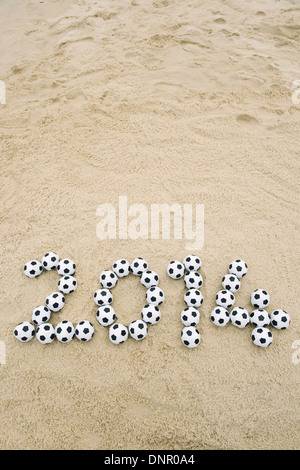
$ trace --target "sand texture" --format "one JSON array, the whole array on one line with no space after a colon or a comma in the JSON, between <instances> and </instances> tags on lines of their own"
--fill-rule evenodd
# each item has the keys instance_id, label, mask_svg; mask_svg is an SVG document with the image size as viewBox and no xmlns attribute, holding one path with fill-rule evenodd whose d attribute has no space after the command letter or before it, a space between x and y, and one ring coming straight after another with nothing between
<instances>
[{"instance_id":1,"label":"sand texture","mask_svg":"<svg viewBox=\"0 0 300 470\"><path fill-rule=\"evenodd\" d=\"M297 1L188 0L66 1L1 0L0 5L1 54L0 79L6 84L6 104L0 104L1 281L0 314L0 449L300 449L299 194L300 103L293 99L293 81L299 80L300 6ZM199 328L202 343L193 351L183 346L180 339L184 281L172 281L165 272L169 261L187 256L186 239L99 239L96 234L98 206L107 202L117 208L120 195L128 197L128 205L142 204L150 210L151 204L205 204L204 246L196 252L202 260L203 298ZM160 276L160 285L166 295L161 321L149 328L149 336L141 343L131 339L119 347L110 343L107 330L96 322L93 293L99 286L99 273L121 257L131 260L142 255ZM68 296L64 310L51 316L51 322L90 320L96 332L91 342L53 343L45 347L35 339L24 345L12 336L16 323L31 319L31 311L57 288L58 274L50 271L33 280L23 275L23 265L31 259L40 259L49 249L76 261L78 289ZM285 331L273 330L274 342L267 350L252 345L250 324L243 331L230 324L220 329L209 321L215 297L231 260L243 258L250 268L236 296L236 304L251 310L250 293L257 288L266 288L272 297L268 311L283 307L291 315L291 327ZM114 287L114 305L120 321L126 324L139 317L146 290L132 275Z\"/></svg>"}]
</instances>

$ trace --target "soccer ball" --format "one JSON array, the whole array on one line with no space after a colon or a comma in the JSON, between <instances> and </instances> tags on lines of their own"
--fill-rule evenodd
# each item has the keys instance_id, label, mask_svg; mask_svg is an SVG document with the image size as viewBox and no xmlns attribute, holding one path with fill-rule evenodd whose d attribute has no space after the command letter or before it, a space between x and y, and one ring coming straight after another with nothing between
<instances>
[{"instance_id":1,"label":"soccer ball","mask_svg":"<svg viewBox=\"0 0 300 470\"><path fill-rule=\"evenodd\" d=\"M267 347L271 344L273 340L273 336L271 331L267 328L263 327L256 327L252 332L251 336L254 344L261 347Z\"/></svg>"},{"instance_id":2,"label":"soccer ball","mask_svg":"<svg viewBox=\"0 0 300 470\"><path fill-rule=\"evenodd\" d=\"M148 304L152 304L157 306L163 303L165 299L165 296L163 291L157 286L151 286L146 292L146 300Z\"/></svg>"},{"instance_id":3,"label":"soccer ball","mask_svg":"<svg viewBox=\"0 0 300 470\"><path fill-rule=\"evenodd\" d=\"M250 296L251 303L255 308L259 308L263 309L269 305L270 301L270 296L266 290L261 289L257 289L251 293L251 298Z\"/></svg>"},{"instance_id":4,"label":"soccer ball","mask_svg":"<svg viewBox=\"0 0 300 470\"><path fill-rule=\"evenodd\" d=\"M36 325L40 325L40 324L48 322L49 318L50 320L51 313L50 309L48 307L41 305L40 305L33 310L32 315L32 322Z\"/></svg>"},{"instance_id":5,"label":"soccer ball","mask_svg":"<svg viewBox=\"0 0 300 470\"><path fill-rule=\"evenodd\" d=\"M190 327L184 327L181 332L181 339L184 345L189 348L194 348L198 346L200 344L201 338L200 334L197 328L193 326L188 326Z\"/></svg>"},{"instance_id":6,"label":"soccer ball","mask_svg":"<svg viewBox=\"0 0 300 470\"><path fill-rule=\"evenodd\" d=\"M196 271L192 271L188 273L187 273L184 278L185 286L188 289L192 288L196 288L198 289L202 286L203 282L203 279L201 275Z\"/></svg>"},{"instance_id":7,"label":"soccer ball","mask_svg":"<svg viewBox=\"0 0 300 470\"><path fill-rule=\"evenodd\" d=\"M57 266L57 270L58 274L63 275L61 276L68 275L72 275L74 274L76 269L76 265L73 260L66 258L61 260L60 260Z\"/></svg>"},{"instance_id":8,"label":"soccer ball","mask_svg":"<svg viewBox=\"0 0 300 470\"><path fill-rule=\"evenodd\" d=\"M128 337L128 331L127 327L120 323L115 323L109 327L109 340L115 344L120 344L126 341Z\"/></svg>"},{"instance_id":9,"label":"soccer ball","mask_svg":"<svg viewBox=\"0 0 300 470\"><path fill-rule=\"evenodd\" d=\"M55 329L55 333L57 338L60 342L66 343L70 342L73 338L75 333L75 329L73 325L70 321L66 320L63 320L57 325Z\"/></svg>"},{"instance_id":10,"label":"soccer ball","mask_svg":"<svg viewBox=\"0 0 300 470\"><path fill-rule=\"evenodd\" d=\"M143 308L141 313L143 321L150 324L156 324L161 318L161 314L160 310L156 305L150 304L146 304Z\"/></svg>"},{"instance_id":11,"label":"soccer ball","mask_svg":"<svg viewBox=\"0 0 300 470\"><path fill-rule=\"evenodd\" d=\"M48 344L52 343L56 336L55 333L55 329L52 324L48 323L43 323L37 327L36 334L36 336L39 342L43 344Z\"/></svg>"},{"instance_id":12,"label":"soccer ball","mask_svg":"<svg viewBox=\"0 0 300 470\"><path fill-rule=\"evenodd\" d=\"M282 330L288 328L290 323L290 318L289 314L285 311L281 309L275 309L271 314L271 322L272 326L278 329Z\"/></svg>"},{"instance_id":13,"label":"soccer ball","mask_svg":"<svg viewBox=\"0 0 300 470\"><path fill-rule=\"evenodd\" d=\"M139 257L138 257L134 259L131 264L130 267L132 273L137 276L141 276L142 273L148 269L148 264L143 258Z\"/></svg>"},{"instance_id":14,"label":"soccer ball","mask_svg":"<svg viewBox=\"0 0 300 470\"><path fill-rule=\"evenodd\" d=\"M229 322L230 318L230 317L229 313L225 307L220 306L216 306L212 311L210 315L210 318L212 322L213 323L217 326L223 327L224 326Z\"/></svg>"},{"instance_id":15,"label":"soccer ball","mask_svg":"<svg viewBox=\"0 0 300 470\"><path fill-rule=\"evenodd\" d=\"M75 336L81 341L82 341L86 342L91 340L94 334L94 327L90 322L86 320L82 320L76 325L75 330Z\"/></svg>"},{"instance_id":16,"label":"soccer ball","mask_svg":"<svg viewBox=\"0 0 300 470\"><path fill-rule=\"evenodd\" d=\"M109 289L103 288L101 289L97 289L94 294L94 301L98 306L107 305L111 304L113 300L113 296Z\"/></svg>"},{"instance_id":17,"label":"soccer ball","mask_svg":"<svg viewBox=\"0 0 300 470\"><path fill-rule=\"evenodd\" d=\"M200 290L193 288L187 291L184 296L184 301L188 307L200 307L203 303L203 296Z\"/></svg>"},{"instance_id":18,"label":"soccer ball","mask_svg":"<svg viewBox=\"0 0 300 470\"><path fill-rule=\"evenodd\" d=\"M184 275L185 269L183 263L180 262L176 260L172 260L169 264L167 268L167 274L173 279L179 279L183 277Z\"/></svg>"},{"instance_id":19,"label":"soccer ball","mask_svg":"<svg viewBox=\"0 0 300 470\"><path fill-rule=\"evenodd\" d=\"M116 314L114 308L110 305L104 305L99 307L96 313L96 318L100 325L104 326L108 326L112 324L116 319Z\"/></svg>"},{"instance_id":20,"label":"soccer ball","mask_svg":"<svg viewBox=\"0 0 300 470\"><path fill-rule=\"evenodd\" d=\"M235 326L239 328L243 328L247 326L250 320L250 317L248 312L245 308L241 307L235 307L230 313L230 317L231 323Z\"/></svg>"},{"instance_id":21,"label":"soccer ball","mask_svg":"<svg viewBox=\"0 0 300 470\"><path fill-rule=\"evenodd\" d=\"M14 331L14 335L19 341L23 342L27 342L31 340L35 335L35 328L34 326L31 322L25 321L21 323L20 323L15 327Z\"/></svg>"},{"instance_id":22,"label":"soccer ball","mask_svg":"<svg viewBox=\"0 0 300 470\"><path fill-rule=\"evenodd\" d=\"M140 278L140 280L143 286L147 288L149 288L153 286L157 286L159 282L159 278L158 274L154 271L150 270L147 270L143 272Z\"/></svg>"},{"instance_id":23,"label":"soccer ball","mask_svg":"<svg viewBox=\"0 0 300 470\"><path fill-rule=\"evenodd\" d=\"M111 270L103 270L100 275L99 280L103 288L107 288L109 289L115 287L118 281L118 278L116 274Z\"/></svg>"},{"instance_id":24,"label":"soccer ball","mask_svg":"<svg viewBox=\"0 0 300 470\"><path fill-rule=\"evenodd\" d=\"M119 259L113 264L112 268L115 274L120 278L127 276L130 272L130 263L125 259Z\"/></svg>"},{"instance_id":25,"label":"soccer ball","mask_svg":"<svg viewBox=\"0 0 300 470\"><path fill-rule=\"evenodd\" d=\"M226 274L222 279L222 284L223 288L232 292L233 293L234 293L240 289L241 283L238 277L234 274Z\"/></svg>"},{"instance_id":26,"label":"soccer ball","mask_svg":"<svg viewBox=\"0 0 300 470\"><path fill-rule=\"evenodd\" d=\"M186 271L190 272L191 271L196 271L200 269L202 264L202 263L199 257L195 255L191 254L191 255L186 256L184 260L183 261Z\"/></svg>"},{"instance_id":27,"label":"soccer ball","mask_svg":"<svg viewBox=\"0 0 300 470\"><path fill-rule=\"evenodd\" d=\"M61 277L58 282L58 289L65 294L67 294L71 293L75 291L77 287L77 282L75 278L75 277L67 275Z\"/></svg>"},{"instance_id":28,"label":"soccer ball","mask_svg":"<svg viewBox=\"0 0 300 470\"><path fill-rule=\"evenodd\" d=\"M51 251L45 254L42 259L42 264L44 269L48 270L52 270L56 269L59 262L59 255Z\"/></svg>"},{"instance_id":29,"label":"soccer ball","mask_svg":"<svg viewBox=\"0 0 300 470\"><path fill-rule=\"evenodd\" d=\"M194 307L186 307L181 313L181 320L185 327L186 326L195 326L199 323L200 319L200 312Z\"/></svg>"},{"instance_id":30,"label":"soccer ball","mask_svg":"<svg viewBox=\"0 0 300 470\"><path fill-rule=\"evenodd\" d=\"M270 317L267 311L263 309L254 309L250 314L250 323L257 327L265 327L269 325L270 323Z\"/></svg>"},{"instance_id":31,"label":"soccer ball","mask_svg":"<svg viewBox=\"0 0 300 470\"><path fill-rule=\"evenodd\" d=\"M230 274L234 274L240 279L246 275L248 270L248 267L244 260L235 260L229 264L229 272Z\"/></svg>"},{"instance_id":32,"label":"soccer ball","mask_svg":"<svg viewBox=\"0 0 300 470\"><path fill-rule=\"evenodd\" d=\"M46 305L51 311L56 312L60 311L64 306L65 302L65 298L61 292L53 292L53 293L49 295L46 299Z\"/></svg>"},{"instance_id":33,"label":"soccer ball","mask_svg":"<svg viewBox=\"0 0 300 470\"><path fill-rule=\"evenodd\" d=\"M222 306L226 308L227 309L231 308L234 304L235 302L235 298L232 292L229 291L225 289L224 290L220 290L216 295L216 302L218 306Z\"/></svg>"},{"instance_id":34,"label":"soccer ball","mask_svg":"<svg viewBox=\"0 0 300 470\"><path fill-rule=\"evenodd\" d=\"M133 320L135 321L131 322L128 329L131 337L136 340L141 340L145 338L147 336L148 332L148 327L146 323L142 320Z\"/></svg>"},{"instance_id":35,"label":"soccer ball","mask_svg":"<svg viewBox=\"0 0 300 470\"><path fill-rule=\"evenodd\" d=\"M28 277L30 278L34 278L40 275L43 271L43 266L41 262L37 260L31 260L24 265L24 274Z\"/></svg>"}]
</instances>

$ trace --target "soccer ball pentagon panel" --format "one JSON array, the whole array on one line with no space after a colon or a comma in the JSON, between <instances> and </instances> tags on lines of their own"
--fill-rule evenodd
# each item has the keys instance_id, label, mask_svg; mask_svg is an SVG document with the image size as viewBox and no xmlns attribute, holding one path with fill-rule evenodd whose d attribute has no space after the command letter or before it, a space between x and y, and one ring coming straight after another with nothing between
<instances>
[{"instance_id":1,"label":"soccer ball pentagon panel","mask_svg":"<svg viewBox=\"0 0 300 470\"><path fill-rule=\"evenodd\" d=\"M61 276L68 275L72 275L74 274L76 269L76 265L73 260L72 260L68 258L63 258L65 259L60 260L57 266L57 271Z\"/></svg>"},{"instance_id":2,"label":"soccer ball pentagon panel","mask_svg":"<svg viewBox=\"0 0 300 470\"><path fill-rule=\"evenodd\" d=\"M149 288L153 286L157 286L159 282L159 278L158 274L154 271L150 270L145 270L141 275L140 280L143 286L147 288Z\"/></svg>"},{"instance_id":3,"label":"soccer ball pentagon panel","mask_svg":"<svg viewBox=\"0 0 300 470\"><path fill-rule=\"evenodd\" d=\"M255 308L259 308L263 309L267 307L269 305L270 301L270 296L266 290L262 289L257 289L251 293L251 298L250 296L251 303Z\"/></svg>"},{"instance_id":4,"label":"soccer ball pentagon panel","mask_svg":"<svg viewBox=\"0 0 300 470\"><path fill-rule=\"evenodd\" d=\"M112 268L115 274L120 278L127 276L130 272L130 263L125 259L119 259L113 264Z\"/></svg>"},{"instance_id":5,"label":"soccer ball pentagon panel","mask_svg":"<svg viewBox=\"0 0 300 470\"><path fill-rule=\"evenodd\" d=\"M210 315L210 318L212 322L213 323L217 326L223 327L223 326L227 325L230 319L230 316L228 310L224 307L220 306L216 306L212 311Z\"/></svg>"},{"instance_id":6,"label":"soccer ball pentagon panel","mask_svg":"<svg viewBox=\"0 0 300 470\"><path fill-rule=\"evenodd\" d=\"M67 343L71 341L73 338L75 333L75 329L73 325L70 321L66 320L63 320L56 326L55 331L56 336L59 341L63 343Z\"/></svg>"},{"instance_id":7,"label":"soccer ball pentagon panel","mask_svg":"<svg viewBox=\"0 0 300 470\"><path fill-rule=\"evenodd\" d=\"M165 299L165 296L163 291L157 286L153 286L146 290L146 300L148 304L152 304L157 306L163 303Z\"/></svg>"},{"instance_id":8,"label":"soccer ball pentagon panel","mask_svg":"<svg viewBox=\"0 0 300 470\"><path fill-rule=\"evenodd\" d=\"M116 285L118 281L118 277L116 273L111 270L104 270L100 273L99 280L103 288L107 288L110 289L116 286Z\"/></svg>"},{"instance_id":9,"label":"soccer ball pentagon panel","mask_svg":"<svg viewBox=\"0 0 300 470\"><path fill-rule=\"evenodd\" d=\"M55 333L55 329L53 325L49 323L43 323L38 326L36 332L36 337L40 343L45 344L49 344L53 342L56 337Z\"/></svg>"},{"instance_id":10,"label":"soccer ball pentagon panel","mask_svg":"<svg viewBox=\"0 0 300 470\"><path fill-rule=\"evenodd\" d=\"M70 275L65 275L60 278L58 282L58 288L62 293L67 294L71 293L75 291L77 287L77 283L76 278Z\"/></svg>"},{"instance_id":11,"label":"soccer ball pentagon panel","mask_svg":"<svg viewBox=\"0 0 300 470\"><path fill-rule=\"evenodd\" d=\"M139 257L138 257L134 259L131 264L130 267L132 273L137 276L141 276L142 273L148 269L148 264L143 258Z\"/></svg>"},{"instance_id":12,"label":"soccer ball pentagon panel","mask_svg":"<svg viewBox=\"0 0 300 470\"><path fill-rule=\"evenodd\" d=\"M240 279L246 275L248 270L248 267L245 261L238 259L240 260L236 260L230 263L229 268L229 272L230 274L234 274Z\"/></svg>"},{"instance_id":13,"label":"soccer ball pentagon panel","mask_svg":"<svg viewBox=\"0 0 300 470\"><path fill-rule=\"evenodd\" d=\"M115 323L109 327L109 340L115 344L120 344L126 341L128 337L128 331L127 327L120 323Z\"/></svg>"},{"instance_id":14,"label":"soccer ball pentagon panel","mask_svg":"<svg viewBox=\"0 0 300 470\"><path fill-rule=\"evenodd\" d=\"M200 269L202 264L201 259L197 256L192 254L187 256L186 256L183 261L184 266L186 270L186 271L190 272L191 271L196 271Z\"/></svg>"},{"instance_id":15,"label":"soccer ball pentagon panel","mask_svg":"<svg viewBox=\"0 0 300 470\"><path fill-rule=\"evenodd\" d=\"M282 330L288 328L290 323L290 318L289 314L285 311L281 309L277 309L272 312L270 317L271 319L271 323L274 328Z\"/></svg>"},{"instance_id":16,"label":"soccer ball pentagon panel","mask_svg":"<svg viewBox=\"0 0 300 470\"><path fill-rule=\"evenodd\" d=\"M229 291L225 289L224 289L217 292L216 297L216 301L217 305L225 307L227 309L231 308L234 304L235 302L235 298L232 292Z\"/></svg>"},{"instance_id":17,"label":"soccer ball pentagon panel","mask_svg":"<svg viewBox=\"0 0 300 470\"><path fill-rule=\"evenodd\" d=\"M251 336L254 344L260 347L267 347L271 344L273 340L273 336L271 331L268 328L264 327L256 327L252 332Z\"/></svg>"},{"instance_id":18,"label":"soccer ball pentagon panel","mask_svg":"<svg viewBox=\"0 0 300 470\"><path fill-rule=\"evenodd\" d=\"M147 336L148 332L148 327L146 323L142 320L133 320L135 321L131 322L128 329L129 329L130 336L134 339L138 341L143 339Z\"/></svg>"},{"instance_id":19,"label":"soccer ball pentagon panel","mask_svg":"<svg viewBox=\"0 0 300 470\"><path fill-rule=\"evenodd\" d=\"M33 324L33 323L26 321L23 322L18 324L14 329L14 334L15 338L22 342L27 342L31 340L35 335L35 328Z\"/></svg>"},{"instance_id":20,"label":"soccer ball pentagon panel","mask_svg":"<svg viewBox=\"0 0 300 470\"><path fill-rule=\"evenodd\" d=\"M203 278L202 278L201 274L196 271L191 271L184 276L184 280L185 286L187 289L194 288L198 289L202 286L203 282Z\"/></svg>"},{"instance_id":21,"label":"soccer ball pentagon panel","mask_svg":"<svg viewBox=\"0 0 300 470\"><path fill-rule=\"evenodd\" d=\"M243 307L236 307L230 311L230 319L232 324L237 327L239 328L243 328L247 326L250 320L249 314L247 310Z\"/></svg>"},{"instance_id":22,"label":"soccer ball pentagon panel","mask_svg":"<svg viewBox=\"0 0 300 470\"><path fill-rule=\"evenodd\" d=\"M170 277L173 279L181 279L184 275L185 269L184 265L180 261L174 260L172 260L168 265L167 269L167 273L169 277Z\"/></svg>"},{"instance_id":23,"label":"soccer ball pentagon panel","mask_svg":"<svg viewBox=\"0 0 300 470\"><path fill-rule=\"evenodd\" d=\"M43 266L41 262L37 260L31 260L24 265L24 274L28 277L30 278L34 278L40 275L43 271Z\"/></svg>"},{"instance_id":24,"label":"soccer ball pentagon panel","mask_svg":"<svg viewBox=\"0 0 300 470\"><path fill-rule=\"evenodd\" d=\"M156 324L161 318L161 314L160 310L157 305L150 304L146 304L143 308L141 314L143 320L147 323L152 324Z\"/></svg>"},{"instance_id":25,"label":"soccer ball pentagon panel","mask_svg":"<svg viewBox=\"0 0 300 470\"><path fill-rule=\"evenodd\" d=\"M51 311L56 312L60 311L64 306L65 302L65 298L63 294L60 292L53 292L53 293L49 295L46 299L46 305Z\"/></svg>"},{"instance_id":26,"label":"soccer ball pentagon panel","mask_svg":"<svg viewBox=\"0 0 300 470\"><path fill-rule=\"evenodd\" d=\"M199 323L200 319L200 312L194 307L186 307L181 313L181 320L185 327L186 326L195 326Z\"/></svg>"},{"instance_id":27,"label":"soccer ball pentagon panel","mask_svg":"<svg viewBox=\"0 0 300 470\"><path fill-rule=\"evenodd\" d=\"M48 322L51 316L51 312L49 308L43 305L40 305L33 310L32 315L32 322L36 325L40 325L40 324Z\"/></svg>"},{"instance_id":28,"label":"soccer ball pentagon panel","mask_svg":"<svg viewBox=\"0 0 300 470\"><path fill-rule=\"evenodd\" d=\"M250 323L257 327L265 327L269 325L270 323L270 317L268 313L265 309L254 309L250 314Z\"/></svg>"},{"instance_id":29,"label":"soccer ball pentagon panel","mask_svg":"<svg viewBox=\"0 0 300 470\"><path fill-rule=\"evenodd\" d=\"M96 318L100 325L104 326L108 326L112 324L116 319L116 314L114 308L110 305L103 305L98 308L98 309L96 313Z\"/></svg>"},{"instance_id":30,"label":"soccer ball pentagon panel","mask_svg":"<svg viewBox=\"0 0 300 470\"><path fill-rule=\"evenodd\" d=\"M233 293L237 292L240 288L241 284L240 279L234 274L226 274L222 279L222 285L225 290L228 290L232 292Z\"/></svg>"},{"instance_id":31,"label":"soccer ball pentagon panel","mask_svg":"<svg viewBox=\"0 0 300 470\"><path fill-rule=\"evenodd\" d=\"M201 339L201 336L197 328L193 326L188 326L190 327L184 327L181 332L181 339L184 345L189 348L193 348L197 347L200 343Z\"/></svg>"},{"instance_id":32,"label":"soccer ball pentagon panel","mask_svg":"<svg viewBox=\"0 0 300 470\"><path fill-rule=\"evenodd\" d=\"M98 306L107 305L111 304L113 300L113 296L109 289L103 288L101 289L97 289L94 294L94 301Z\"/></svg>"},{"instance_id":33,"label":"soccer ball pentagon panel","mask_svg":"<svg viewBox=\"0 0 300 470\"><path fill-rule=\"evenodd\" d=\"M184 296L184 301L188 307L199 307L202 305L203 301L203 296L200 290L193 288L187 291Z\"/></svg>"},{"instance_id":34,"label":"soccer ball pentagon panel","mask_svg":"<svg viewBox=\"0 0 300 470\"><path fill-rule=\"evenodd\" d=\"M94 334L94 327L89 321L85 320L82 320L76 325L75 330L75 337L81 341L86 342L91 340Z\"/></svg>"},{"instance_id":35,"label":"soccer ball pentagon panel","mask_svg":"<svg viewBox=\"0 0 300 470\"><path fill-rule=\"evenodd\" d=\"M48 270L52 270L56 269L59 262L59 255L51 251L45 254L42 259L42 264L44 269Z\"/></svg>"}]
</instances>

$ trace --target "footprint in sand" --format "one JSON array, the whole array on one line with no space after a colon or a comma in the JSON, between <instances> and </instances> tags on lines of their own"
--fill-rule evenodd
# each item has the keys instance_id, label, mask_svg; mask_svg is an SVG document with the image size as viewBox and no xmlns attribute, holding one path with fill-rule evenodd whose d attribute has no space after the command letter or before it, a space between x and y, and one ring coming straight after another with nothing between
<instances>
[{"instance_id":1,"label":"footprint in sand","mask_svg":"<svg viewBox=\"0 0 300 470\"><path fill-rule=\"evenodd\" d=\"M236 119L238 123L239 124L244 126L251 127L259 125L259 121L255 118L247 114L241 114L237 116Z\"/></svg>"}]
</instances>

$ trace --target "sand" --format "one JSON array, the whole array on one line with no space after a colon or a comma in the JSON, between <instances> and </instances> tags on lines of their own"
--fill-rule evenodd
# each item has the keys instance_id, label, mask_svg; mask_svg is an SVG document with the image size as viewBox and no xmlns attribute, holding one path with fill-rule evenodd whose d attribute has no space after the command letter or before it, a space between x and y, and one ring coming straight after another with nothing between
<instances>
[{"instance_id":1,"label":"sand","mask_svg":"<svg viewBox=\"0 0 300 470\"><path fill-rule=\"evenodd\" d=\"M1 0L0 7L1 48L0 79L6 84L6 104L0 104L1 147L0 190L1 194L0 423L0 449L300 449L299 386L300 382L299 259L299 126L300 107L291 84L299 78L300 7L296 1L203 1L134 0L127 2ZM165 273L170 259L183 259L188 253L185 239L99 239L96 234L98 206L107 202L117 208L120 195L128 197L128 204L143 204L150 212L151 204L205 205L204 245L197 252L202 261L204 302L199 325L201 344L193 350L184 347L180 339L184 281L172 281ZM109 342L107 330L96 322L93 293L99 286L99 274L120 257L131 259L142 255L160 276L160 285L166 295L161 321L149 329L148 337L140 343L131 339L119 347ZM31 259L40 259L49 249L76 261L78 289L68 296L64 310L51 316L51 322L90 320L96 328L92 342L53 343L45 347L35 339L24 345L12 336L15 324L30 319L33 308L44 302L47 295L57 289L58 274L52 271L32 280L23 275L23 265ZM243 331L229 324L219 329L209 321L215 295L231 260L243 258L250 268L236 297L236 304L251 310L250 293L259 286L268 290L272 299L268 311L283 307L291 315L291 327L286 331L273 330L273 343L267 350L252 345L250 324ZM131 275L114 287L114 306L125 325L140 316L146 289Z\"/></svg>"}]
</instances>

